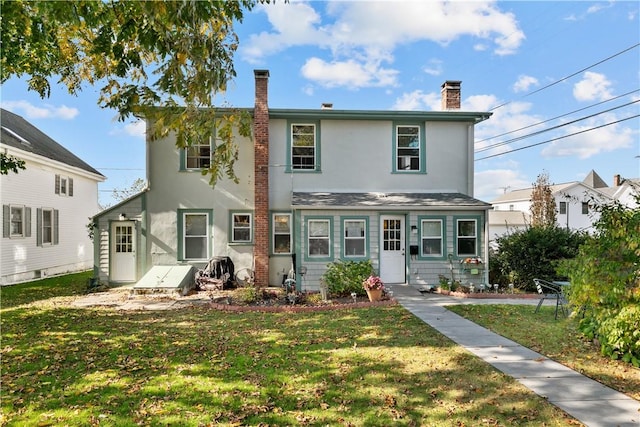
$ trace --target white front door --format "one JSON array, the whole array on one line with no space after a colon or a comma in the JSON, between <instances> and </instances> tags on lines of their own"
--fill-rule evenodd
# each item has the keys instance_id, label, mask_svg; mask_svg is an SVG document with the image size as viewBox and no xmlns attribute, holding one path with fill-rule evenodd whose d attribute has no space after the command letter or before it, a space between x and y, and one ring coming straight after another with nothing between
<instances>
[{"instance_id":1,"label":"white front door","mask_svg":"<svg viewBox=\"0 0 640 427\"><path fill-rule=\"evenodd\" d=\"M131 221L112 222L111 235L111 262L110 281L117 282L132 282L136 280L136 254L135 223Z\"/></svg>"},{"instance_id":2,"label":"white front door","mask_svg":"<svg viewBox=\"0 0 640 427\"><path fill-rule=\"evenodd\" d=\"M405 225L404 216L394 215L382 215L380 225L380 276L384 283L405 283Z\"/></svg>"}]
</instances>

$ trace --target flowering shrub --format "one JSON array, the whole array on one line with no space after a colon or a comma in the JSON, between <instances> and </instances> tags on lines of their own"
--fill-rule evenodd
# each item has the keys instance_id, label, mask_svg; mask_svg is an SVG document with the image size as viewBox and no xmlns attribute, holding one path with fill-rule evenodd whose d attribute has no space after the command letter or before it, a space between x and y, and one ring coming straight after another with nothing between
<instances>
[{"instance_id":1,"label":"flowering shrub","mask_svg":"<svg viewBox=\"0 0 640 427\"><path fill-rule=\"evenodd\" d=\"M383 290L384 288L384 284L382 280L378 276L370 275L367 279L363 281L363 286L365 290Z\"/></svg>"}]
</instances>

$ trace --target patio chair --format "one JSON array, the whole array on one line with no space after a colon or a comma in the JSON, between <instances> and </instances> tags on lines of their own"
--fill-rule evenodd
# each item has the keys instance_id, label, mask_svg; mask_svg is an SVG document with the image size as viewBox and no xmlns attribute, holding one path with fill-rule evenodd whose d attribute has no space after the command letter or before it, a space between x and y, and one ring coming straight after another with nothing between
<instances>
[{"instance_id":1,"label":"patio chair","mask_svg":"<svg viewBox=\"0 0 640 427\"><path fill-rule=\"evenodd\" d=\"M568 315L567 302L561 285L535 278L534 281L538 293L541 297L534 313L537 313L545 300L556 300L555 316L557 320L559 308L566 317Z\"/></svg>"}]
</instances>

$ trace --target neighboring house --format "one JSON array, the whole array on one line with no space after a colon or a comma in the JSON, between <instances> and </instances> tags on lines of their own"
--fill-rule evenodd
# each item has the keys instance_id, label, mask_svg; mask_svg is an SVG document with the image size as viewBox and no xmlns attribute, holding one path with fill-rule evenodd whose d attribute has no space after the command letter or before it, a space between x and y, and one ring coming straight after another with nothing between
<instances>
[{"instance_id":1,"label":"neighboring house","mask_svg":"<svg viewBox=\"0 0 640 427\"><path fill-rule=\"evenodd\" d=\"M594 207L594 203L608 203L614 200L618 200L625 205L633 207L635 202L633 196L638 188L637 180L628 180L622 181L618 174L614 179L614 185L610 188L595 171L591 171L583 181L579 181L553 185L550 186L556 205L557 224L561 227L589 232L593 231L593 224L598 218L598 214ZM515 230L523 229L531 223L530 218L531 196L533 188L527 188L506 193L491 202L494 209L489 212L489 234L491 243L498 237Z\"/></svg>"},{"instance_id":2,"label":"neighboring house","mask_svg":"<svg viewBox=\"0 0 640 427\"><path fill-rule=\"evenodd\" d=\"M103 175L18 115L2 109L0 118L1 130L0 149L5 154L24 160L26 169L0 176L0 202L3 212L0 278L1 284L17 283L54 275L91 269L93 264L93 245L89 236L87 225L99 210L98 199L98 183L106 180Z\"/></svg>"},{"instance_id":3,"label":"neighboring house","mask_svg":"<svg viewBox=\"0 0 640 427\"><path fill-rule=\"evenodd\" d=\"M186 266L190 275L214 256L230 256L237 270L244 267L254 268L258 285L281 285L285 274L295 265L298 290L316 290L329 262L370 259L385 283L437 284L439 273L450 277L452 268L457 280L487 283L483 265L461 265L459 261L475 257L486 260L488 250L486 213L491 205L473 198L474 176L473 140L475 124L489 118L492 113L460 111L460 82L450 81L442 85L443 112L335 110L326 105L318 109L270 109L267 105L268 70L255 70L256 97L255 108L247 110L253 117L253 140L236 136L240 155L235 169L240 184L222 179L213 189L199 169L209 165L214 143L178 150L174 137L147 143L147 190L96 215L96 278L114 284L147 280L164 282L165 266Z\"/></svg>"}]
</instances>

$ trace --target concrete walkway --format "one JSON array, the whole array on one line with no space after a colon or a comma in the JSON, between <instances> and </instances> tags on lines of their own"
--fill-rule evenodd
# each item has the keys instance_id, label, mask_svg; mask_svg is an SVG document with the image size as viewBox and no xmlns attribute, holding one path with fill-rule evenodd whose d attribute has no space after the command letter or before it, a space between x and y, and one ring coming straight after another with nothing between
<instances>
[{"instance_id":1,"label":"concrete walkway","mask_svg":"<svg viewBox=\"0 0 640 427\"><path fill-rule=\"evenodd\" d=\"M433 328L504 373L512 377L535 393L543 397L589 427L640 427L640 402L584 376L531 350L486 329L446 309L445 305L460 304L525 304L536 305L539 300L507 299L484 299L456 298L434 294L422 294L414 287L407 285L392 285L386 287L393 292L393 297L404 307Z\"/></svg>"}]
</instances>

